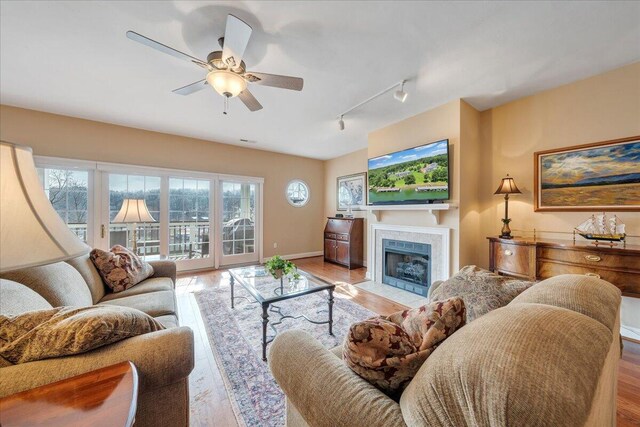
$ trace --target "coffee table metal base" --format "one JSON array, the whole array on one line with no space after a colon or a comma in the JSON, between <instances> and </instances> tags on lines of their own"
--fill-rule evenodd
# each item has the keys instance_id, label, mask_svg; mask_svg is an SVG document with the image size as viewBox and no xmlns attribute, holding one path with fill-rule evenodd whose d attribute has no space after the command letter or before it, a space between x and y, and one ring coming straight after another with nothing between
<instances>
[{"instance_id":1,"label":"coffee table metal base","mask_svg":"<svg viewBox=\"0 0 640 427\"><path fill-rule=\"evenodd\" d=\"M334 305L333 289L325 289L329 292L328 305L328 321L319 321L313 320L304 315L292 316L283 314L280 307L268 302L261 303L262 309L262 360L266 362L267 361L266 352L267 345L274 339L277 334L276 326L286 319L296 319L303 318L313 324L328 324L329 334L333 336L333 303ZM231 297L231 309L235 308L234 301L236 298L249 299L242 296L234 296L234 290L235 280L232 275L230 279ZM269 307L272 306L271 312L278 314L279 318L277 322L269 324ZM274 332L274 336L270 339L267 339L267 328L269 325Z\"/></svg>"}]
</instances>

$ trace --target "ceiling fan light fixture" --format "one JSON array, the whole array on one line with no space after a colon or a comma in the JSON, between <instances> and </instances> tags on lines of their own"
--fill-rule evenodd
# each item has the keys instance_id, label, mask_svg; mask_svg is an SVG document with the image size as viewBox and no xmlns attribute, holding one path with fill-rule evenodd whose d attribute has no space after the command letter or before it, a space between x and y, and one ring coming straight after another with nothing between
<instances>
[{"instance_id":1,"label":"ceiling fan light fixture","mask_svg":"<svg viewBox=\"0 0 640 427\"><path fill-rule=\"evenodd\" d=\"M247 86L246 80L237 74L226 70L215 70L208 73L206 77L208 84L216 90L219 94L228 98L235 97L245 90Z\"/></svg>"}]
</instances>

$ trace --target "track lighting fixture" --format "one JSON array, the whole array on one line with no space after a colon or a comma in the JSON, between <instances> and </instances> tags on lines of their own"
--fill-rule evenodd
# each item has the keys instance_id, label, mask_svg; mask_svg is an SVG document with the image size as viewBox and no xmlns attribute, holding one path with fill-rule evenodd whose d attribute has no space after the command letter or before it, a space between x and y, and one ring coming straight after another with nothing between
<instances>
[{"instance_id":1,"label":"track lighting fixture","mask_svg":"<svg viewBox=\"0 0 640 427\"><path fill-rule=\"evenodd\" d=\"M405 81L402 81L401 85L401 89L395 92L394 94L394 98L399 101L403 103L404 103L408 95L404 90L404 87Z\"/></svg>"},{"instance_id":2,"label":"track lighting fixture","mask_svg":"<svg viewBox=\"0 0 640 427\"><path fill-rule=\"evenodd\" d=\"M341 114L337 116L339 120L338 121L339 128L342 132L345 129L344 116L345 115L360 107L384 94L385 94L399 86L400 86L400 90L396 91L394 94L394 98L400 102L404 103L408 95L404 90L404 84L406 83L406 79L396 83L389 87L354 106L345 111Z\"/></svg>"}]
</instances>

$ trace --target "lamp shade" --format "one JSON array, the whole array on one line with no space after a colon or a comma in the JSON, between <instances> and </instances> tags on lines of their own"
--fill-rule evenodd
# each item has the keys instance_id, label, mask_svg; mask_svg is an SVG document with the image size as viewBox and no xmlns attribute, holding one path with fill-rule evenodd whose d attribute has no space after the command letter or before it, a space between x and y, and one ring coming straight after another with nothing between
<instances>
[{"instance_id":1,"label":"lamp shade","mask_svg":"<svg viewBox=\"0 0 640 427\"><path fill-rule=\"evenodd\" d=\"M507 174L507 176L501 180L501 182L498 188L494 194L507 194L522 193L517 187L514 181L514 179Z\"/></svg>"},{"instance_id":2,"label":"lamp shade","mask_svg":"<svg viewBox=\"0 0 640 427\"><path fill-rule=\"evenodd\" d=\"M116 216L112 221L112 223L134 223L155 222L155 220L150 213L144 199L125 199L120 210Z\"/></svg>"},{"instance_id":3,"label":"lamp shade","mask_svg":"<svg viewBox=\"0 0 640 427\"><path fill-rule=\"evenodd\" d=\"M222 70L215 70L208 73L206 77L208 84L216 90L220 95L228 97L235 97L245 90L247 86L246 80L237 74L230 71Z\"/></svg>"},{"instance_id":4,"label":"lamp shade","mask_svg":"<svg viewBox=\"0 0 640 427\"><path fill-rule=\"evenodd\" d=\"M53 208L40 184L30 148L5 142L0 142L0 272L3 272L61 261L82 255L89 251L89 247L85 244L71 231Z\"/></svg>"}]
</instances>

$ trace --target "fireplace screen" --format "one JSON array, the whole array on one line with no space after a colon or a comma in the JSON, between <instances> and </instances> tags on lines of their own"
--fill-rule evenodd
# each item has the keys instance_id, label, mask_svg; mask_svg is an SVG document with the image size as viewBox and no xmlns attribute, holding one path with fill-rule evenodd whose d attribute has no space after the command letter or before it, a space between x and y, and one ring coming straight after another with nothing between
<instances>
[{"instance_id":1,"label":"fireplace screen","mask_svg":"<svg viewBox=\"0 0 640 427\"><path fill-rule=\"evenodd\" d=\"M429 287L431 282L431 246L428 244L383 239L383 283L403 289L421 295L426 296Z\"/></svg>"}]
</instances>

